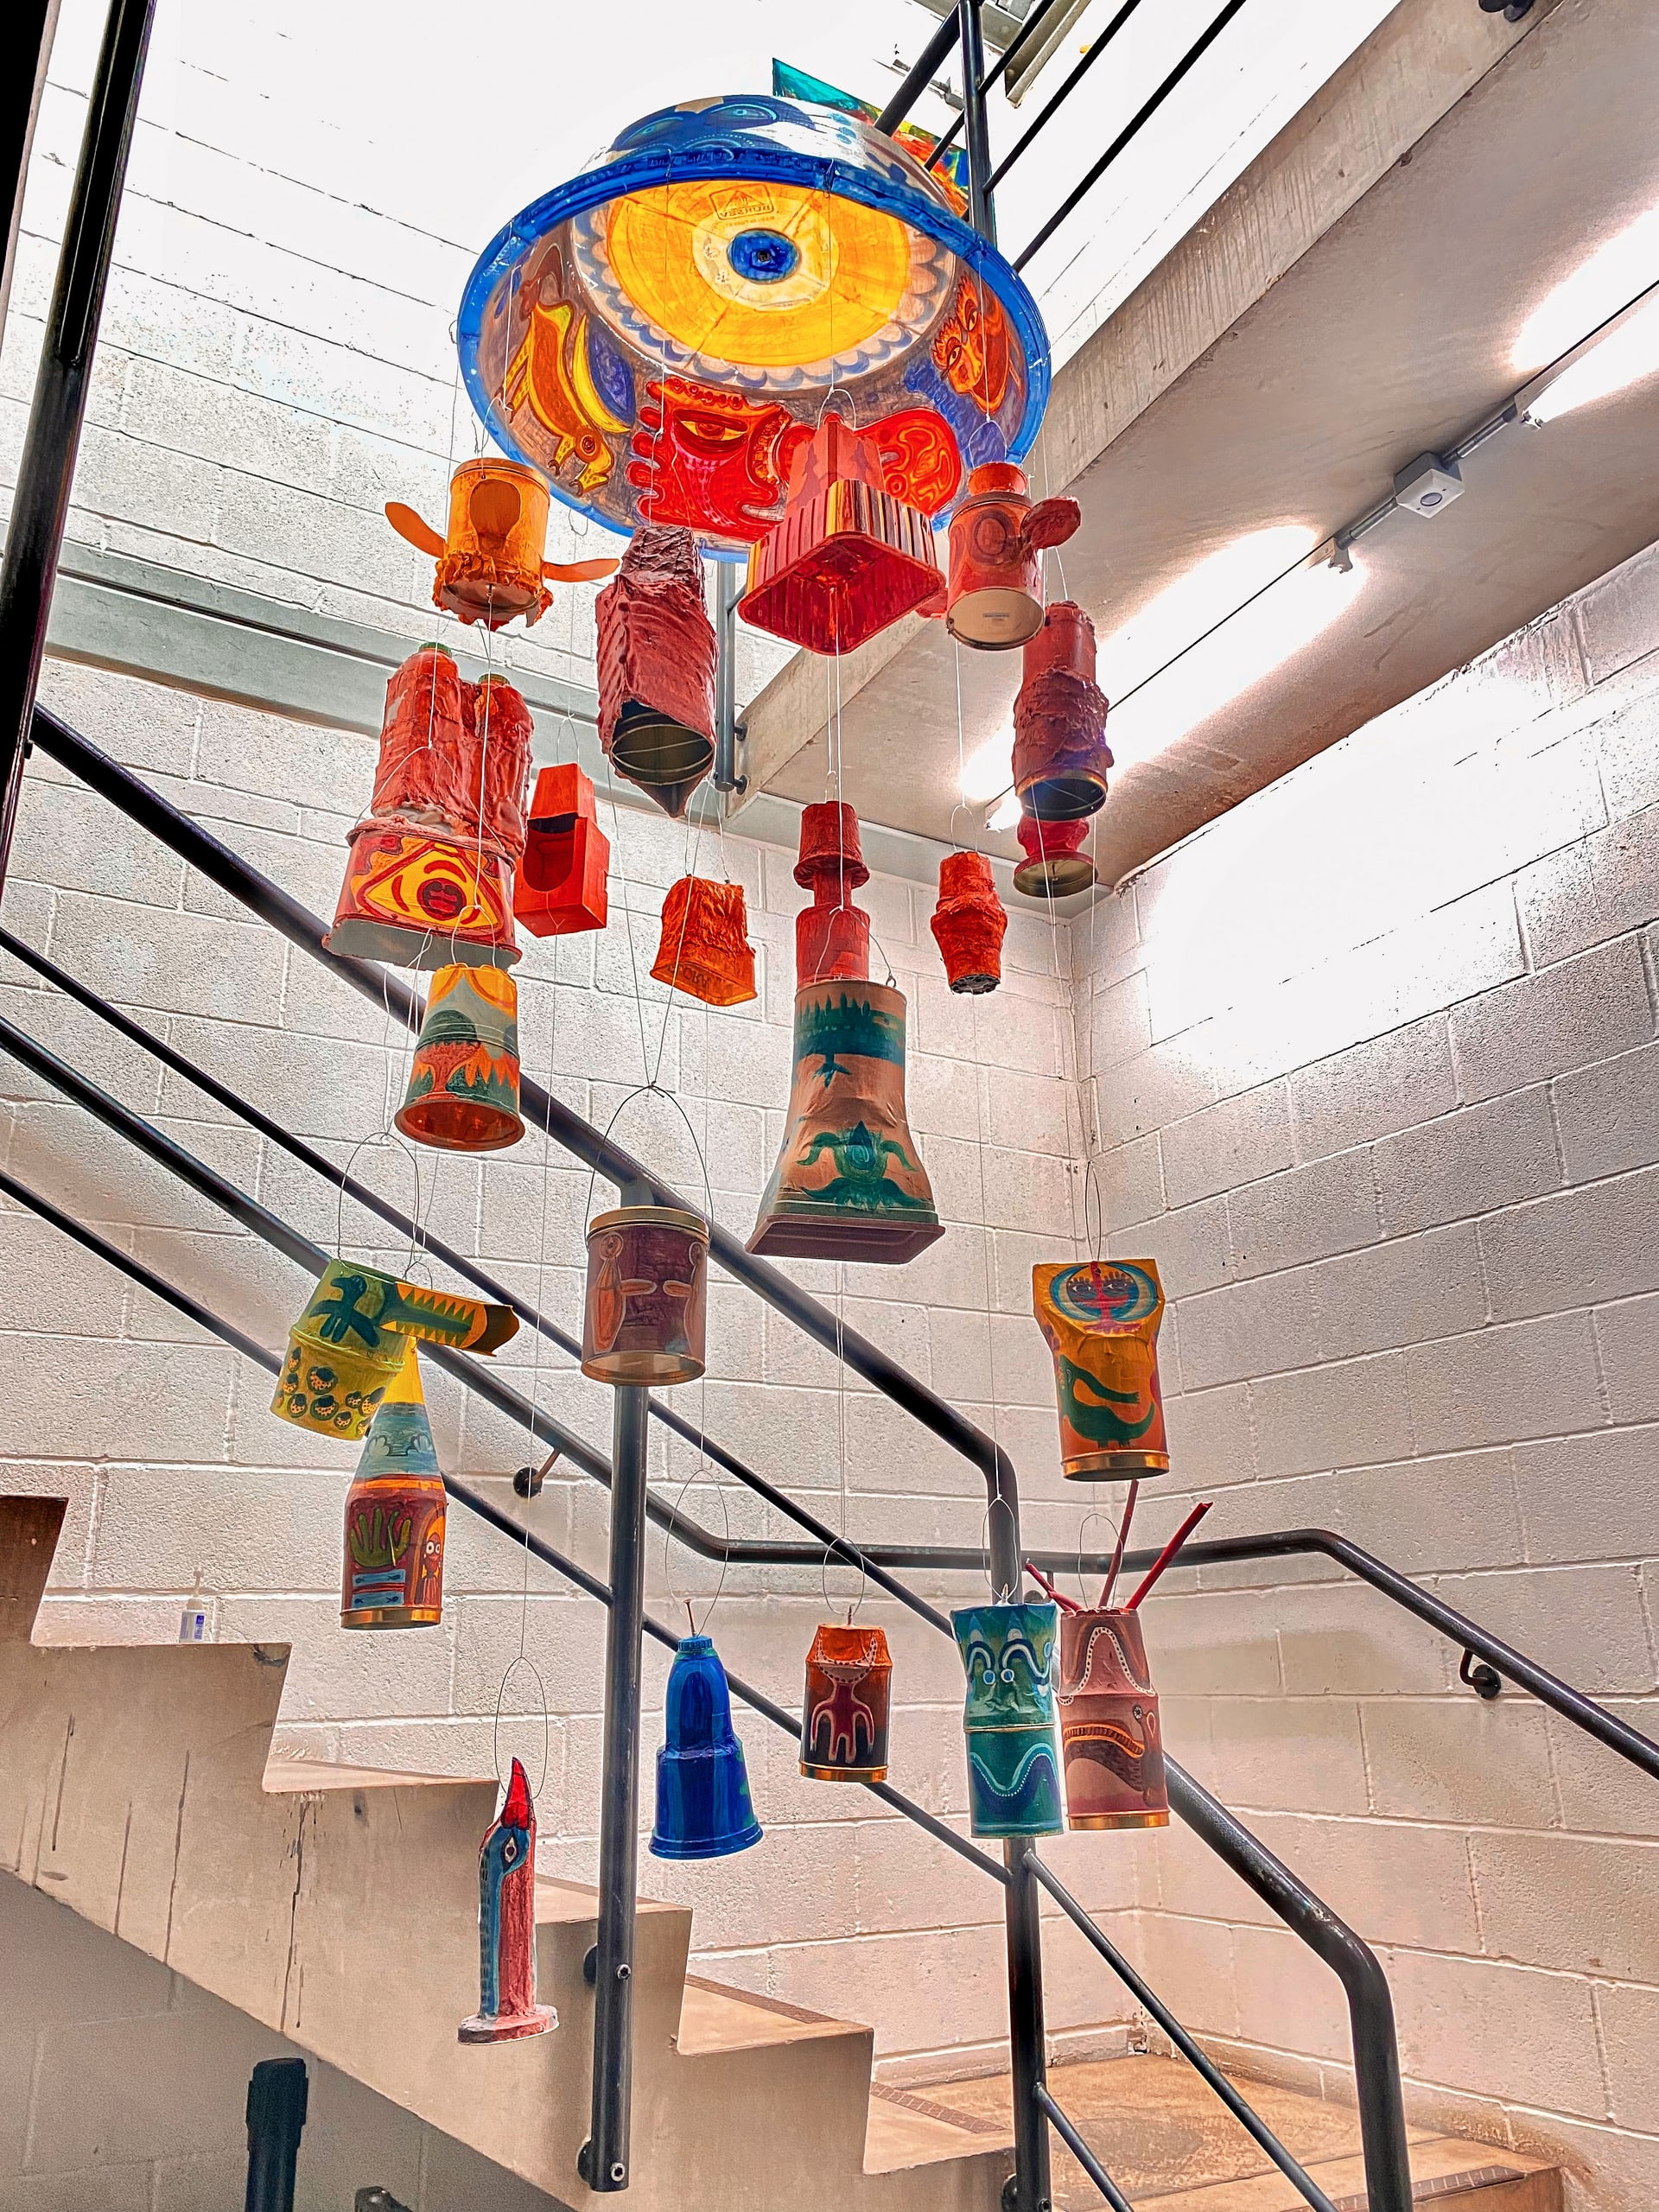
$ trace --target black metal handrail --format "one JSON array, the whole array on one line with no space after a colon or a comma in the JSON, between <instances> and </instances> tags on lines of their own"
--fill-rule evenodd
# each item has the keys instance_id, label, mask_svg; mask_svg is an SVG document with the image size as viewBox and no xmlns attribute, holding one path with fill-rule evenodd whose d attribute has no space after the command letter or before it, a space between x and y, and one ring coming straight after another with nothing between
<instances>
[{"instance_id":1,"label":"black metal handrail","mask_svg":"<svg viewBox=\"0 0 1659 2212\"><path fill-rule=\"evenodd\" d=\"M1053 2097L1045 2081L1038 2084L1034 2094L1039 2108L1115 2212L1133 2212L1133 2209L1075 2126Z\"/></svg>"}]
</instances>

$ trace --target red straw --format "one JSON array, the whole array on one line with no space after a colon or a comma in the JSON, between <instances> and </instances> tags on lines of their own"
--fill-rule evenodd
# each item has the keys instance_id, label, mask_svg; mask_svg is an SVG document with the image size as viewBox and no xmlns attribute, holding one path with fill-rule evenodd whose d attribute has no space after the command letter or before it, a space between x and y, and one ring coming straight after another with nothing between
<instances>
[{"instance_id":1,"label":"red straw","mask_svg":"<svg viewBox=\"0 0 1659 2212\"><path fill-rule=\"evenodd\" d=\"M1127 1602L1127 1610L1135 1610L1160 1578L1174 1561L1177 1555L1198 1522L1211 1509L1212 1501L1203 1501L1197 1504L1164 1548L1141 1582Z\"/></svg>"},{"instance_id":2,"label":"red straw","mask_svg":"<svg viewBox=\"0 0 1659 2212\"><path fill-rule=\"evenodd\" d=\"M1128 1485L1125 1506L1115 1548L1099 1602L1099 1611L1108 1610L1124 1554L1128 1533L1140 1486L1139 1479L1132 1479Z\"/></svg>"},{"instance_id":3,"label":"red straw","mask_svg":"<svg viewBox=\"0 0 1659 2212\"><path fill-rule=\"evenodd\" d=\"M1074 1613L1079 1612L1084 1609L1073 1600L1058 1590L1051 1580L1028 1560L1024 1562L1025 1569L1040 1586L1050 1599L1064 1610Z\"/></svg>"}]
</instances>

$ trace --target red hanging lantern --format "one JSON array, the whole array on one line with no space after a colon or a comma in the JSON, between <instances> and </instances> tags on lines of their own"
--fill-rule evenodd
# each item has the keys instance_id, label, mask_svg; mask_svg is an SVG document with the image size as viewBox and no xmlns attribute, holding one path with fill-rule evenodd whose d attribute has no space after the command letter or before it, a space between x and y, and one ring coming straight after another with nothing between
<instances>
[{"instance_id":1,"label":"red hanging lantern","mask_svg":"<svg viewBox=\"0 0 1659 2212\"><path fill-rule=\"evenodd\" d=\"M714 882L690 875L671 885L664 900L659 949L651 972L652 978L712 1006L727 1007L755 1000L754 951L747 938L745 895L741 885Z\"/></svg>"},{"instance_id":2,"label":"red hanging lantern","mask_svg":"<svg viewBox=\"0 0 1659 2212\"><path fill-rule=\"evenodd\" d=\"M1027 897L1052 899L1066 898L1090 887L1098 880L1091 859L1081 850L1088 835L1088 820L1044 822L1023 814L1017 826L1017 836L1027 858L1014 872L1014 888Z\"/></svg>"},{"instance_id":3,"label":"red hanging lantern","mask_svg":"<svg viewBox=\"0 0 1659 2212\"><path fill-rule=\"evenodd\" d=\"M1024 647L1024 678L1013 710L1015 735L1013 759L1014 786L1025 812L1047 823L1085 819L1104 804L1112 757L1105 741L1108 704L1096 681L1096 637L1088 613L1072 601L1050 604L1042 626Z\"/></svg>"},{"instance_id":4,"label":"red hanging lantern","mask_svg":"<svg viewBox=\"0 0 1659 2212\"><path fill-rule=\"evenodd\" d=\"M1081 524L1078 503L1065 497L1032 503L1023 471L1008 462L975 467L969 478L969 495L952 518L950 531L950 568L946 616L949 632L964 644L984 650L1003 650L1023 644L1038 632L1044 621L1041 550L1066 541Z\"/></svg>"},{"instance_id":5,"label":"red hanging lantern","mask_svg":"<svg viewBox=\"0 0 1659 2212\"><path fill-rule=\"evenodd\" d=\"M995 988L1001 979L1001 950L1008 919L996 892L989 861L977 852L956 852L944 855L940 865L939 900L929 924L944 958L949 985L954 993L982 994Z\"/></svg>"},{"instance_id":6,"label":"red hanging lantern","mask_svg":"<svg viewBox=\"0 0 1659 2212\"><path fill-rule=\"evenodd\" d=\"M600 735L615 771L645 791L673 819L678 819L714 760L715 636L704 601L702 563L690 530L646 525L634 533L617 574L595 601Z\"/></svg>"},{"instance_id":7,"label":"red hanging lantern","mask_svg":"<svg viewBox=\"0 0 1659 2212\"><path fill-rule=\"evenodd\" d=\"M807 804L802 811L799 856L793 873L797 883L813 892L814 904L797 917L797 988L831 979L868 980L870 918L850 903L849 893L868 882L870 872L862 857L858 822L853 807L842 802L826 801Z\"/></svg>"},{"instance_id":8,"label":"red hanging lantern","mask_svg":"<svg viewBox=\"0 0 1659 2212\"><path fill-rule=\"evenodd\" d=\"M942 581L932 551L932 531L927 517L886 491L879 453L831 411L794 458L785 512L777 524L750 550L747 592L738 607L747 623L821 654L850 652L938 593Z\"/></svg>"},{"instance_id":9,"label":"red hanging lantern","mask_svg":"<svg viewBox=\"0 0 1659 2212\"><path fill-rule=\"evenodd\" d=\"M607 885L610 845L597 823L594 785L576 764L566 763L543 768L538 775L531 807L524 851L514 880L513 916L532 934L543 937L605 928L607 918Z\"/></svg>"}]
</instances>

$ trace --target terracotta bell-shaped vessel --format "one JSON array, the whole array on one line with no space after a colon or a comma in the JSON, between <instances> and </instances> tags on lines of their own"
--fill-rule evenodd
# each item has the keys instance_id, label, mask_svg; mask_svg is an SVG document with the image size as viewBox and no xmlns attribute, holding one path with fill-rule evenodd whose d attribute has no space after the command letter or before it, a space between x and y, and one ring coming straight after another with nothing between
<instances>
[{"instance_id":1,"label":"terracotta bell-shaped vessel","mask_svg":"<svg viewBox=\"0 0 1659 2212\"><path fill-rule=\"evenodd\" d=\"M956 852L943 856L940 866L939 899L929 924L943 956L950 989L959 994L984 994L996 988L1001 979L1001 950L1008 919L998 895L988 860L976 852Z\"/></svg>"},{"instance_id":2,"label":"terracotta bell-shaped vessel","mask_svg":"<svg viewBox=\"0 0 1659 2212\"><path fill-rule=\"evenodd\" d=\"M483 2044L518 2039L551 2031L559 2024L555 2009L536 2002L535 1815L524 1770L515 1757L501 1809L482 1841L480 1854L480 2011L460 2025L457 2039L465 2044Z\"/></svg>"},{"instance_id":3,"label":"terracotta bell-shaped vessel","mask_svg":"<svg viewBox=\"0 0 1659 2212\"><path fill-rule=\"evenodd\" d=\"M851 809L828 802L804 809L797 880L814 889L814 905L798 918L798 982L794 1020L794 1071L785 1133L747 1249L773 1256L826 1257L893 1265L908 1261L943 1235L925 1166L907 1122L905 1096L906 1003L901 992L868 980L868 917L850 905L848 889L868 879Z\"/></svg>"},{"instance_id":4,"label":"terracotta bell-shaped vessel","mask_svg":"<svg viewBox=\"0 0 1659 2212\"><path fill-rule=\"evenodd\" d=\"M733 1729L728 1685L712 1641L707 1635L694 1634L681 1639L670 1672L665 1697L665 1743L658 1753L656 1817L648 1847L653 1855L666 1859L699 1859L734 1854L761 1840L762 1829L753 1813L742 1747Z\"/></svg>"},{"instance_id":5,"label":"terracotta bell-shaped vessel","mask_svg":"<svg viewBox=\"0 0 1659 2212\"><path fill-rule=\"evenodd\" d=\"M1036 1264L1033 1271L1033 1306L1039 1326L1054 1359L1062 1472L1069 1479L1090 1481L1142 1479L1167 1471L1170 1464L1155 1344L1165 1303L1156 1263L1151 1260L1089 1262Z\"/></svg>"},{"instance_id":6,"label":"terracotta bell-shaped vessel","mask_svg":"<svg viewBox=\"0 0 1659 2212\"><path fill-rule=\"evenodd\" d=\"M953 1611L951 1620L967 1681L963 1714L971 1834L979 1839L1058 1834L1062 1827L1059 1776L1055 1750L1052 1669L1058 1607L1049 1602L988 1604Z\"/></svg>"},{"instance_id":7,"label":"terracotta bell-shaped vessel","mask_svg":"<svg viewBox=\"0 0 1659 2212\"><path fill-rule=\"evenodd\" d=\"M950 520L946 622L951 635L968 645L984 650L1003 650L1023 645L1041 628L1044 615L1041 551L1071 537L1081 524L1078 503L1065 497L1032 503L1023 471L1010 462L984 464L969 472L968 496Z\"/></svg>"},{"instance_id":8,"label":"terracotta bell-shaped vessel","mask_svg":"<svg viewBox=\"0 0 1659 2212\"><path fill-rule=\"evenodd\" d=\"M598 728L614 771L647 792L674 820L682 817L695 790L714 763L716 639L704 601L702 567L690 530L652 524L638 530L622 557L620 572L597 597Z\"/></svg>"},{"instance_id":9,"label":"terracotta bell-shaped vessel","mask_svg":"<svg viewBox=\"0 0 1659 2212\"><path fill-rule=\"evenodd\" d=\"M514 878L513 917L535 936L546 937L605 928L607 918L607 883L611 845L597 823L594 787L577 764L565 762L540 770L531 804L524 855Z\"/></svg>"},{"instance_id":10,"label":"terracotta bell-shaped vessel","mask_svg":"<svg viewBox=\"0 0 1659 2212\"><path fill-rule=\"evenodd\" d=\"M374 1414L346 1504L340 1623L343 1628L373 1630L435 1625L441 1621L447 1498L426 1412L415 1341L403 1338L404 1362Z\"/></svg>"},{"instance_id":11,"label":"terracotta bell-shaped vessel","mask_svg":"<svg viewBox=\"0 0 1659 2212\"><path fill-rule=\"evenodd\" d=\"M449 966L435 974L403 1103L394 1120L399 1132L416 1141L445 1150L484 1153L517 1143L525 1131L519 1110L520 1069L517 1015L517 987L510 973L497 969Z\"/></svg>"},{"instance_id":12,"label":"terracotta bell-shaped vessel","mask_svg":"<svg viewBox=\"0 0 1659 2212\"><path fill-rule=\"evenodd\" d=\"M807 1657L799 1771L807 1777L828 1781L877 1782L887 1778L892 1664L886 1637L881 1629L819 1625Z\"/></svg>"},{"instance_id":13,"label":"terracotta bell-shaped vessel","mask_svg":"<svg viewBox=\"0 0 1659 2212\"><path fill-rule=\"evenodd\" d=\"M646 1205L619 1208L595 1217L587 1233L588 1268L581 1365L583 1374L603 1382L661 1387L696 1380L703 1373L705 1363L708 1224L698 1217L676 1208Z\"/></svg>"},{"instance_id":14,"label":"terracotta bell-shaped vessel","mask_svg":"<svg viewBox=\"0 0 1659 2212\"><path fill-rule=\"evenodd\" d=\"M1023 813L1016 826L1016 836L1027 858L1014 870L1014 888L1027 897L1055 899L1068 897L1091 887L1098 880L1091 858L1082 849L1089 834L1088 820L1045 822Z\"/></svg>"},{"instance_id":15,"label":"terracotta bell-shaped vessel","mask_svg":"<svg viewBox=\"0 0 1659 2212\"><path fill-rule=\"evenodd\" d=\"M567 564L548 563L543 558L550 509L550 488L538 470L499 456L483 456L462 463L451 478L448 531L442 536L413 509L400 502L387 502L385 511L392 528L409 543L437 560L432 601L467 624L480 623L494 631L522 613L529 627L551 604L544 579L564 582L593 582L612 575L619 563L608 557Z\"/></svg>"},{"instance_id":16,"label":"terracotta bell-shaped vessel","mask_svg":"<svg viewBox=\"0 0 1659 2212\"><path fill-rule=\"evenodd\" d=\"M1091 618L1075 602L1059 601L1048 606L1042 626L1024 647L1023 683L1014 702L1013 773L1023 812L1047 823L1079 820L1094 814L1105 802L1112 755L1106 743L1107 701L1096 683L1096 637Z\"/></svg>"},{"instance_id":17,"label":"terracotta bell-shaped vessel","mask_svg":"<svg viewBox=\"0 0 1659 2212\"><path fill-rule=\"evenodd\" d=\"M754 951L747 938L745 893L741 885L713 881L692 876L681 879L671 887L664 899L659 950L651 971L653 979L714 1007L728 1007L756 999Z\"/></svg>"},{"instance_id":18,"label":"terracotta bell-shaped vessel","mask_svg":"<svg viewBox=\"0 0 1659 2212\"><path fill-rule=\"evenodd\" d=\"M750 550L747 594L739 601L739 612L749 624L823 655L849 652L938 594L944 582L934 556L931 526L926 516L886 491L879 454L831 410L793 458L786 503L780 521Z\"/></svg>"},{"instance_id":19,"label":"terracotta bell-shaped vessel","mask_svg":"<svg viewBox=\"0 0 1659 2212\"><path fill-rule=\"evenodd\" d=\"M1153 1688L1138 1611L1123 1609L1070 1612L1062 1616L1057 1697L1068 1826L1074 1829L1143 1828L1166 1826L1170 1818L1156 1693Z\"/></svg>"}]
</instances>

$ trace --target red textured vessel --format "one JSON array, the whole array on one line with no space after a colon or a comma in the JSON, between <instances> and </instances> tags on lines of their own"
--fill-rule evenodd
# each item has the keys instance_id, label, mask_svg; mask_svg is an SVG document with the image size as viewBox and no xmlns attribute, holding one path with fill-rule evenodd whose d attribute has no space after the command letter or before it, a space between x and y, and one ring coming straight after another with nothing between
<instances>
[{"instance_id":1,"label":"red textured vessel","mask_svg":"<svg viewBox=\"0 0 1659 2212\"><path fill-rule=\"evenodd\" d=\"M878 450L831 411L794 460L785 514L749 554L747 590L738 608L747 623L821 654L850 652L936 594L944 582L933 556L931 527L925 515L887 492Z\"/></svg>"},{"instance_id":2,"label":"red textured vessel","mask_svg":"<svg viewBox=\"0 0 1659 2212\"><path fill-rule=\"evenodd\" d=\"M616 575L596 598L599 729L606 752L617 772L642 788L675 820L683 816L690 796L713 764L716 640L704 602L702 567L690 530L651 525L636 531Z\"/></svg>"},{"instance_id":3,"label":"red textured vessel","mask_svg":"<svg viewBox=\"0 0 1659 2212\"><path fill-rule=\"evenodd\" d=\"M868 881L869 869L863 860L857 817L850 804L826 800L805 805L802 814L799 856L793 873L798 884L813 892L814 904L797 915L797 988L827 980L868 980L870 925L868 914L851 904L849 893Z\"/></svg>"},{"instance_id":4,"label":"red textured vessel","mask_svg":"<svg viewBox=\"0 0 1659 2212\"><path fill-rule=\"evenodd\" d=\"M1023 683L1013 709L1015 736L1013 757L1014 786L1025 812L1047 823L1087 818L1104 804L1112 756L1105 740L1108 704L1096 681L1096 636L1091 619L1079 605L1067 601L1048 606L1042 626L1024 647Z\"/></svg>"},{"instance_id":5,"label":"red textured vessel","mask_svg":"<svg viewBox=\"0 0 1659 2212\"><path fill-rule=\"evenodd\" d=\"M754 951L747 938L745 895L741 886L686 876L671 886L664 899L659 950L651 972L652 978L712 1006L723 1007L751 1001L756 997Z\"/></svg>"},{"instance_id":6,"label":"red textured vessel","mask_svg":"<svg viewBox=\"0 0 1659 2212\"><path fill-rule=\"evenodd\" d=\"M1093 861L1081 850L1089 833L1087 819L1046 823L1022 814L1015 831L1027 859L1014 871L1014 890L1031 898L1063 899L1091 887L1097 880Z\"/></svg>"},{"instance_id":7,"label":"red textured vessel","mask_svg":"<svg viewBox=\"0 0 1659 2212\"><path fill-rule=\"evenodd\" d=\"M523 858L514 880L513 917L535 936L544 937L604 928L607 919L607 882L611 845L597 823L594 788L590 779L575 762L544 767L538 775L531 807Z\"/></svg>"},{"instance_id":8,"label":"red textured vessel","mask_svg":"<svg viewBox=\"0 0 1659 2212\"><path fill-rule=\"evenodd\" d=\"M996 988L1001 979L1001 950L1008 919L996 891L989 861L977 852L957 852L944 855L940 865L939 900L929 924L943 956L950 990L963 994L984 994Z\"/></svg>"},{"instance_id":9,"label":"red textured vessel","mask_svg":"<svg viewBox=\"0 0 1659 2212\"><path fill-rule=\"evenodd\" d=\"M982 650L1002 650L1022 645L1040 628L1043 620L1042 550L1066 541L1081 524L1078 503L1065 497L1032 503L1024 472L1009 462L975 467L969 478L969 496L950 521L947 626L959 641Z\"/></svg>"}]
</instances>

